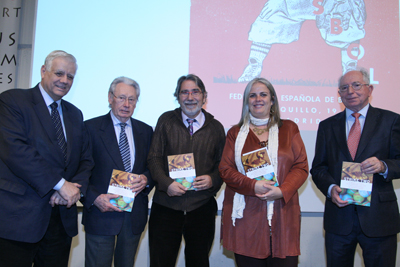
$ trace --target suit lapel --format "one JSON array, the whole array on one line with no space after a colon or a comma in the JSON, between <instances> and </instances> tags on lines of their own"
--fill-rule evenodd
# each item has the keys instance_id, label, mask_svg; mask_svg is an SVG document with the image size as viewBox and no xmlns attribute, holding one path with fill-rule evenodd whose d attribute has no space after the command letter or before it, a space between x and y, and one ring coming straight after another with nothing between
<instances>
[{"instance_id":1,"label":"suit lapel","mask_svg":"<svg viewBox=\"0 0 400 267\"><path fill-rule=\"evenodd\" d=\"M352 161L352 159L347 145L346 130L346 114L345 110L338 116L337 120L337 124L336 122L332 127L333 133L334 135L339 148L348 161Z\"/></svg>"},{"instance_id":2,"label":"suit lapel","mask_svg":"<svg viewBox=\"0 0 400 267\"><path fill-rule=\"evenodd\" d=\"M379 111L374 108L371 105L368 110L364 125L357 150L357 152L355 158L356 159L361 155L367 146L374 134L377 128L377 125L380 120L380 115Z\"/></svg>"},{"instance_id":3,"label":"suit lapel","mask_svg":"<svg viewBox=\"0 0 400 267\"><path fill-rule=\"evenodd\" d=\"M135 159L134 164L132 170L133 173L137 166L142 166L143 164L143 160L147 160L148 159L143 159L143 157L139 156L140 153L145 150L143 147L143 142L141 142L142 138L141 135L143 134L135 121L131 118L131 120L133 135L135 150Z\"/></svg>"},{"instance_id":4,"label":"suit lapel","mask_svg":"<svg viewBox=\"0 0 400 267\"><path fill-rule=\"evenodd\" d=\"M113 123L110 113L108 113L104 118L100 127L100 139L101 137L103 143L106 150L110 155L110 156L119 170L124 170L124 167L121 156L117 140Z\"/></svg>"},{"instance_id":5,"label":"suit lapel","mask_svg":"<svg viewBox=\"0 0 400 267\"><path fill-rule=\"evenodd\" d=\"M55 136L55 131L53 123L51 119L49 111L40 92L40 90L38 86L36 86L33 91L33 106L36 114L39 119L40 122L48 135L50 139L53 143L58 145Z\"/></svg>"},{"instance_id":6,"label":"suit lapel","mask_svg":"<svg viewBox=\"0 0 400 267\"><path fill-rule=\"evenodd\" d=\"M66 137L67 149L67 161L66 163L67 165L70 160L70 156L72 151L73 143L73 138L74 134L73 131L78 128L76 128L76 125L74 125L73 117L72 119L71 116L70 112L68 112L68 110L67 106L62 103L65 103L61 99L62 115L65 128Z\"/></svg>"},{"instance_id":7,"label":"suit lapel","mask_svg":"<svg viewBox=\"0 0 400 267\"><path fill-rule=\"evenodd\" d=\"M57 159L64 165L64 158L58 144L57 140L54 126L50 116L50 113L42 96L39 89L38 84L33 90L33 108L44 130L47 134L52 145L53 146L49 146L49 150L52 150L52 155L58 155Z\"/></svg>"}]
</instances>

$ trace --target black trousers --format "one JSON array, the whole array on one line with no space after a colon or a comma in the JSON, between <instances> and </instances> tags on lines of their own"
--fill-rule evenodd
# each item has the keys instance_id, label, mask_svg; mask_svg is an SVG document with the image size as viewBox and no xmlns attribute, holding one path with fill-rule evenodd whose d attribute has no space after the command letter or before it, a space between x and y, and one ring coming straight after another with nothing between
<instances>
[{"instance_id":1,"label":"black trousers","mask_svg":"<svg viewBox=\"0 0 400 267\"><path fill-rule=\"evenodd\" d=\"M48 228L43 239L36 243L29 243L10 240L0 238L0 266L5 267L32 267L32 262L34 267L52 267L56 266L61 267L67 267L68 263L72 238L68 236L62 224L58 206L53 208Z\"/></svg>"},{"instance_id":2,"label":"black trousers","mask_svg":"<svg viewBox=\"0 0 400 267\"><path fill-rule=\"evenodd\" d=\"M288 256L284 259L278 258L274 258L271 256L267 258L263 259L259 259L246 256L238 254L235 253L235 260L238 267L297 267L298 265L298 256Z\"/></svg>"},{"instance_id":3,"label":"black trousers","mask_svg":"<svg viewBox=\"0 0 400 267\"><path fill-rule=\"evenodd\" d=\"M183 235L185 242L185 261L187 267L192 267L196 266L203 267L209 266L209 253L214 239L215 227L215 218L217 210L217 205L215 199L211 198L206 204L195 210L186 213L168 208L153 202L149 222L149 233L150 267L159 267L163 266L168 267L175 266L176 261Z\"/></svg>"},{"instance_id":4,"label":"black trousers","mask_svg":"<svg viewBox=\"0 0 400 267\"><path fill-rule=\"evenodd\" d=\"M348 235L339 235L327 232L325 234L325 244L327 259L327 267L334 267L338 266L343 267L354 267L354 258L357 244L359 243L362 251L365 267L395 267L396 262L397 242L397 235L394 235L382 237L367 237L362 231L359 221L357 212L354 212L353 217L353 227L352 232Z\"/></svg>"}]
</instances>

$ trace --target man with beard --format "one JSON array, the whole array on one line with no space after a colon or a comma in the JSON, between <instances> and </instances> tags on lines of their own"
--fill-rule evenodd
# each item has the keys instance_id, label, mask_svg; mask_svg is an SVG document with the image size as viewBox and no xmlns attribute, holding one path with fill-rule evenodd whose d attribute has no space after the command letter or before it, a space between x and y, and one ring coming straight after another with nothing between
<instances>
[{"instance_id":1,"label":"man with beard","mask_svg":"<svg viewBox=\"0 0 400 267\"><path fill-rule=\"evenodd\" d=\"M162 114L158 121L153 138L148 158L149 169L156 186L149 222L150 266L175 266L183 234L185 241L185 254L186 266L209 266L208 256L214 239L215 223L215 217L217 210L217 205L214 197L222 185L222 181L219 175L218 168L225 142L225 134L224 129L220 122L202 108L208 96L204 85L200 78L192 74L178 78L177 86L174 95L180 104L180 108ZM193 153L196 176L192 184L195 190L190 190L185 186L170 177L169 170L168 156L184 154Z\"/></svg>"}]
</instances>

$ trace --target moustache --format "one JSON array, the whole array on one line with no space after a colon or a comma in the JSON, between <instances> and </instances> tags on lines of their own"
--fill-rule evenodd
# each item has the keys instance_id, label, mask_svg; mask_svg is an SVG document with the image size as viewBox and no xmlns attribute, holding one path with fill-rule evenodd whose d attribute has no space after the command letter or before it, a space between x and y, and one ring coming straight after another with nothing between
<instances>
[{"instance_id":1,"label":"moustache","mask_svg":"<svg viewBox=\"0 0 400 267\"><path fill-rule=\"evenodd\" d=\"M185 101L183 102L186 106L186 104L197 104L200 102L196 101Z\"/></svg>"}]
</instances>

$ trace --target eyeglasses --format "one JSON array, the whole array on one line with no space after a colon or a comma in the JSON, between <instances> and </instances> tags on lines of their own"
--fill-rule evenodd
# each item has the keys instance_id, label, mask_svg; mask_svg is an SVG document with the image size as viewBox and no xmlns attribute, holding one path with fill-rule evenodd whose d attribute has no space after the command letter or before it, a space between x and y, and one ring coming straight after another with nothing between
<instances>
[{"instance_id":1,"label":"eyeglasses","mask_svg":"<svg viewBox=\"0 0 400 267\"><path fill-rule=\"evenodd\" d=\"M339 87L339 91L341 92L345 92L348 91L349 87L351 86L355 91L359 90L365 85L370 85L368 84L362 84L358 82L354 82L351 84L343 85Z\"/></svg>"},{"instance_id":2,"label":"eyeglasses","mask_svg":"<svg viewBox=\"0 0 400 267\"><path fill-rule=\"evenodd\" d=\"M111 92L114 97L116 98L116 102L119 103L126 103L124 102L128 99L129 104L133 105L134 104L137 102L137 99L133 98L128 98L124 96L117 96L112 92Z\"/></svg>"},{"instance_id":3,"label":"eyeglasses","mask_svg":"<svg viewBox=\"0 0 400 267\"><path fill-rule=\"evenodd\" d=\"M200 96L202 93L202 91L198 89L194 89L190 92L189 90L184 90L180 91L180 93L179 94L183 96L187 97L191 94L194 97Z\"/></svg>"}]
</instances>

